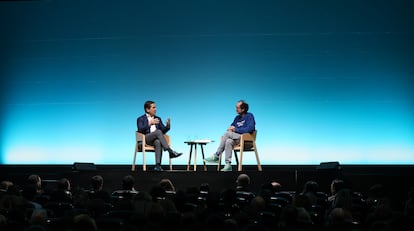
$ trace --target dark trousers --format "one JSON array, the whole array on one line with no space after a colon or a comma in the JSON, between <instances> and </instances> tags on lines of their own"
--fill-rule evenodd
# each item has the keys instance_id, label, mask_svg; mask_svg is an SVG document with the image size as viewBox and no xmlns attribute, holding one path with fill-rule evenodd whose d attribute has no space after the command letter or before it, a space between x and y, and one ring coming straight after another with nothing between
<instances>
[{"instance_id":1,"label":"dark trousers","mask_svg":"<svg viewBox=\"0 0 414 231\"><path fill-rule=\"evenodd\" d=\"M165 138L163 133L159 130L158 129L153 132L149 133L145 135L146 141L147 144L150 145L154 146L155 150L155 156L156 164L159 165L161 164L162 157L162 153L163 149L166 150L170 149L169 148L169 146Z\"/></svg>"}]
</instances>

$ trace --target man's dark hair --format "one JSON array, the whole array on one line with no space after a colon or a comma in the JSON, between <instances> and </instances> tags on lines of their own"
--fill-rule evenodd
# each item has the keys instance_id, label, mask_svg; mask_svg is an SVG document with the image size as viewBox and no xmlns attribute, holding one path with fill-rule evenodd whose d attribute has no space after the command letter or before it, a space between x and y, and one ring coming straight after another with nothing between
<instances>
[{"instance_id":1,"label":"man's dark hair","mask_svg":"<svg viewBox=\"0 0 414 231\"><path fill-rule=\"evenodd\" d=\"M63 190L69 190L70 183L69 179L65 178L61 178L58 183L58 189Z\"/></svg>"},{"instance_id":2,"label":"man's dark hair","mask_svg":"<svg viewBox=\"0 0 414 231\"><path fill-rule=\"evenodd\" d=\"M131 175L126 175L122 180L122 186L124 190L132 190L134 186L135 182L135 180L133 176Z\"/></svg>"},{"instance_id":3,"label":"man's dark hair","mask_svg":"<svg viewBox=\"0 0 414 231\"><path fill-rule=\"evenodd\" d=\"M319 185L316 181L310 180L305 183L303 191L304 193L308 192L312 192L316 193L318 191Z\"/></svg>"},{"instance_id":4,"label":"man's dark hair","mask_svg":"<svg viewBox=\"0 0 414 231\"><path fill-rule=\"evenodd\" d=\"M239 100L239 101L241 104L240 103L240 108L244 110L244 113L248 112L249 106L247 102L243 100Z\"/></svg>"},{"instance_id":5,"label":"man's dark hair","mask_svg":"<svg viewBox=\"0 0 414 231\"><path fill-rule=\"evenodd\" d=\"M342 189L348 188L347 187L344 181L345 180L339 179L334 179L332 182L333 187L335 191L336 192L340 191Z\"/></svg>"},{"instance_id":6,"label":"man's dark hair","mask_svg":"<svg viewBox=\"0 0 414 231\"><path fill-rule=\"evenodd\" d=\"M237 184L240 186L244 187L248 187L250 184L250 177L246 174L240 174L237 178Z\"/></svg>"},{"instance_id":7,"label":"man's dark hair","mask_svg":"<svg viewBox=\"0 0 414 231\"><path fill-rule=\"evenodd\" d=\"M146 109L150 109L151 108L151 104L155 103L156 102L152 101L149 100L145 102L144 105L144 110L146 113Z\"/></svg>"},{"instance_id":8,"label":"man's dark hair","mask_svg":"<svg viewBox=\"0 0 414 231\"><path fill-rule=\"evenodd\" d=\"M91 183L92 187L94 190L98 190L103 184L103 177L99 175L96 175L91 178Z\"/></svg>"},{"instance_id":9,"label":"man's dark hair","mask_svg":"<svg viewBox=\"0 0 414 231\"><path fill-rule=\"evenodd\" d=\"M40 180L40 176L35 174L30 175L27 179L27 183L30 184L34 184L36 185Z\"/></svg>"}]
</instances>

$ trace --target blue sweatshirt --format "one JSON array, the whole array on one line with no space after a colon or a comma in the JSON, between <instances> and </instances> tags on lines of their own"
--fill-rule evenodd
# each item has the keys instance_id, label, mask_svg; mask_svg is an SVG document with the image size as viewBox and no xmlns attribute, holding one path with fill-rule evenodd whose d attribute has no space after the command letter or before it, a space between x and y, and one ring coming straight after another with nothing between
<instances>
[{"instance_id":1,"label":"blue sweatshirt","mask_svg":"<svg viewBox=\"0 0 414 231\"><path fill-rule=\"evenodd\" d=\"M240 134L247 133L252 133L255 129L255 121L254 117L252 113L247 112L247 113L242 116L241 115L237 115L231 125L235 127L235 132Z\"/></svg>"}]
</instances>

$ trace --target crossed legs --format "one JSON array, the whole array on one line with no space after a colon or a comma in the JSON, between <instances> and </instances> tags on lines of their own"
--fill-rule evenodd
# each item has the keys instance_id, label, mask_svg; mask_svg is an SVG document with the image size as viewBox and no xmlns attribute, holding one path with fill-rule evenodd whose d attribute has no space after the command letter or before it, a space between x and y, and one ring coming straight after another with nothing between
<instances>
[{"instance_id":1,"label":"crossed legs","mask_svg":"<svg viewBox=\"0 0 414 231\"><path fill-rule=\"evenodd\" d=\"M234 144L238 144L240 141L240 139L241 135L237 133L228 131L223 134L220 144L217 150L216 155L221 155L224 150L225 154L225 160L226 164L231 164L232 152Z\"/></svg>"},{"instance_id":2,"label":"crossed legs","mask_svg":"<svg viewBox=\"0 0 414 231\"><path fill-rule=\"evenodd\" d=\"M165 150L170 150L170 148L167 141L166 140L163 133L159 130L154 131L154 132L146 134L146 142L149 146L150 145L154 146L155 152L155 156L156 164L159 165L161 164L162 156L162 151Z\"/></svg>"}]
</instances>

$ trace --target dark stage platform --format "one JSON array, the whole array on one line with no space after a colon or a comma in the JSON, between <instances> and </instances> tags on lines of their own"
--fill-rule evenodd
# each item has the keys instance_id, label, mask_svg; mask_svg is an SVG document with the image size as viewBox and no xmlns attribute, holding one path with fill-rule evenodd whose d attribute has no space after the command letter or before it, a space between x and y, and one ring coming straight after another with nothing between
<instances>
[{"instance_id":1,"label":"dark stage platform","mask_svg":"<svg viewBox=\"0 0 414 231\"><path fill-rule=\"evenodd\" d=\"M282 184L282 190L294 192L301 191L304 183L309 180L314 180L318 182L320 186L320 191L329 193L331 180L338 177L342 178L347 181L353 190L366 194L370 186L380 183L386 186L389 190L390 194L395 194L403 200L410 187L414 186L414 166L410 165L340 165L340 169L333 168L319 169L320 165L276 165L268 166L264 165L262 172L257 171L257 166L253 165L249 166L244 166L242 172L237 172L234 167L232 172L216 172L216 165L208 165L207 171L204 171L202 166L198 166L196 171L186 171L186 166L174 166L172 171L156 172L151 171L152 166L149 166L149 171L143 172L141 166L137 166L137 170L132 173L130 165L92 165L92 169L85 168L73 169L74 165L0 165L0 180L9 180L18 185L23 185L27 177L31 174L36 174L40 175L46 186L63 177L70 179L73 188L78 187L89 189L91 177L98 174L103 176L105 182L104 186L106 190L111 191L121 188L121 180L123 176L130 174L134 176L136 180L136 189L149 191L152 186L164 178L169 178L174 184L177 190L185 190L189 187L198 187L203 183L209 183L211 190L221 191L224 189L234 187L237 176L241 173L245 173L249 175L252 181L251 186L254 191L258 191L262 185L271 181L276 181Z\"/></svg>"}]
</instances>

